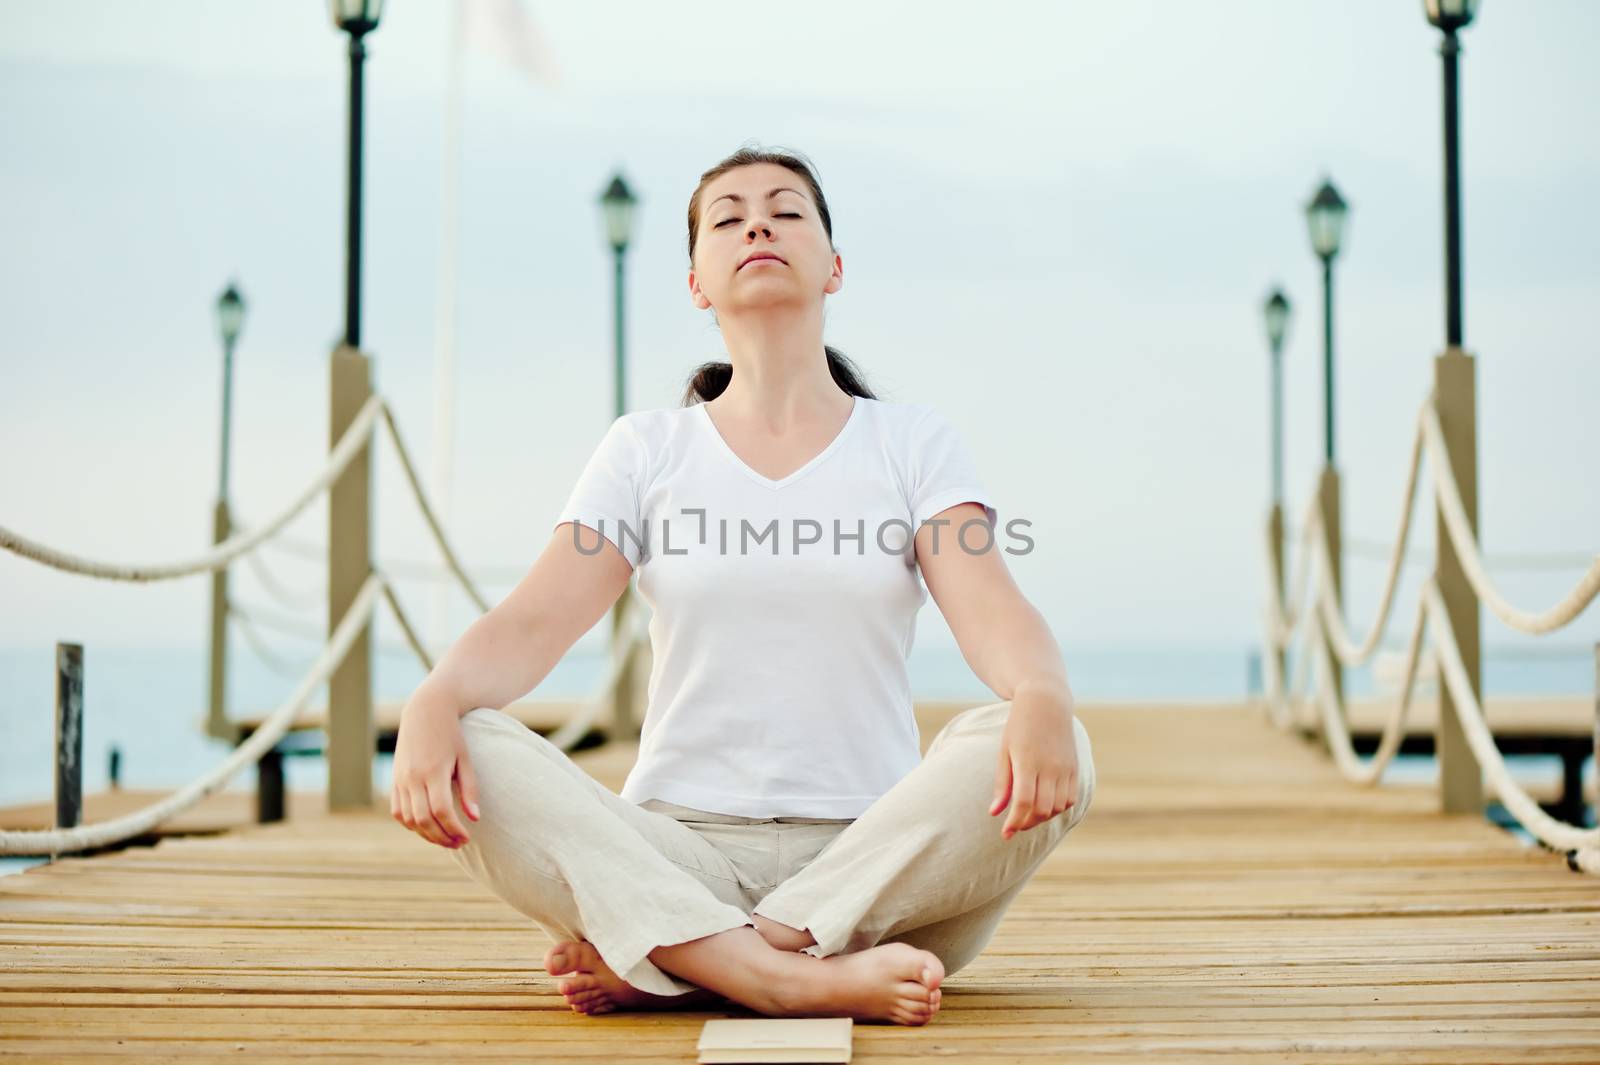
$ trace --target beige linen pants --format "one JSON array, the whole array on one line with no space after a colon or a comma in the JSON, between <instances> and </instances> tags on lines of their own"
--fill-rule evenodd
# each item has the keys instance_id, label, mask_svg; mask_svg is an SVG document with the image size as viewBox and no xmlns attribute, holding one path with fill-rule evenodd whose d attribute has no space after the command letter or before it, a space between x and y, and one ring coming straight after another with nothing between
<instances>
[{"instance_id":1,"label":"beige linen pants","mask_svg":"<svg viewBox=\"0 0 1600 1065\"><path fill-rule=\"evenodd\" d=\"M1002 730L1011 704L1006 701L965 710L938 732L921 763L856 819L750 818L699 811L652 799L636 805L602 786L549 741L499 710L476 708L462 717L463 735L480 782L480 822L468 824L471 841L451 852L471 876L535 922L553 939L588 940L617 975L641 990L672 996L697 987L658 968L646 955L658 946L682 943L753 923L751 913L809 932L817 942L804 951L819 958L900 940L936 954L950 975L977 957L993 935L1005 911L1041 863L1086 814L1095 793L1095 770L1088 734L1074 714L1080 793L1069 811L1003 841L999 832L1010 810L989 816Z\"/></svg>"}]
</instances>

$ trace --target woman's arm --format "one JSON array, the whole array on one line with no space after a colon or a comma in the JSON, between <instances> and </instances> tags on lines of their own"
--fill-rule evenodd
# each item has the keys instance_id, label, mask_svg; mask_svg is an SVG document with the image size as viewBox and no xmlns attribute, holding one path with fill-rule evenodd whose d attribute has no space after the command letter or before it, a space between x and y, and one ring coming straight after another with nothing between
<instances>
[{"instance_id":1,"label":"woman's arm","mask_svg":"<svg viewBox=\"0 0 1600 1065\"><path fill-rule=\"evenodd\" d=\"M963 548L957 534L968 520L987 524L985 512L978 503L962 503L939 513L918 531L915 538L917 559L930 592L950 626L965 659L981 680L1003 699L1014 700L1030 691L1044 692L1061 702L1069 714L1073 702L1061 653L1042 615L1025 599L1006 566L999 540L973 526L964 539L974 554ZM991 545L987 551L977 551L986 543Z\"/></svg>"},{"instance_id":2,"label":"woman's arm","mask_svg":"<svg viewBox=\"0 0 1600 1065\"><path fill-rule=\"evenodd\" d=\"M916 531L915 548L925 581L972 669L996 694L1012 703L1002 742L991 815L999 813L1011 801L1011 813L1001 831L1004 838L1054 817L1076 803L1078 776L1077 754L1072 719L1074 702L1061 653L1042 615L1024 598L1005 565L1001 547L992 535L974 526L963 541L972 549L964 549L958 533L966 522L988 523L982 506L969 501L944 510Z\"/></svg>"},{"instance_id":3,"label":"woman's arm","mask_svg":"<svg viewBox=\"0 0 1600 1065\"><path fill-rule=\"evenodd\" d=\"M601 534L589 528L565 522L557 527L546 547L520 583L496 606L473 623L441 658L411 698L413 703L452 710L458 717L479 706L500 709L536 688L583 633L587 633L615 602L629 582L633 568L609 540L597 554L593 549Z\"/></svg>"},{"instance_id":4,"label":"woman's arm","mask_svg":"<svg viewBox=\"0 0 1600 1065\"><path fill-rule=\"evenodd\" d=\"M593 626L627 586L632 566L614 545L605 541L598 551L591 550L599 533L563 522L523 580L501 603L472 624L435 666L403 708L395 751L391 808L394 818L431 842L454 849L469 839L457 808L457 785L460 807L471 821L478 819L477 784L462 735L460 717L476 707L502 708L536 686L579 637Z\"/></svg>"}]
</instances>

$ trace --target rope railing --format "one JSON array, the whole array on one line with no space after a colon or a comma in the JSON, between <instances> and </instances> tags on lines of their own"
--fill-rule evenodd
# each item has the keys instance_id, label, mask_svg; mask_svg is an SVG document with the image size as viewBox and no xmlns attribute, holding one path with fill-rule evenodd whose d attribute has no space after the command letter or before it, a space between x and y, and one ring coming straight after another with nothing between
<instances>
[{"instance_id":1,"label":"rope railing","mask_svg":"<svg viewBox=\"0 0 1600 1065\"><path fill-rule=\"evenodd\" d=\"M104 846L144 834L214 792L245 767L256 762L279 742L318 686L324 683L345 657L352 643L370 620L384 581L375 573L366 580L317 659L287 699L274 709L256 730L216 766L172 794L145 807L109 821L63 829L28 831L0 831L0 855L56 855Z\"/></svg>"},{"instance_id":2,"label":"rope railing","mask_svg":"<svg viewBox=\"0 0 1600 1065\"><path fill-rule=\"evenodd\" d=\"M1308 607L1284 610L1285 594L1268 544L1265 673L1268 714L1277 727L1303 726L1298 695L1307 679L1308 662L1316 662L1312 699L1319 728L1340 773L1357 784L1376 785L1404 742L1407 715L1423 671L1435 672L1451 696L1449 701L1491 790L1510 813L1541 845L1564 852L1573 870L1600 875L1600 830L1570 825L1551 816L1513 779L1488 725L1484 707L1474 691L1443 597L1433 577L1423 583L1406 648L1401 685L1388 710L1374 755L1364 760L1353 748L1336 673L1339 665L1361 665L1376 654L1388 626L1407 546L1421 462L1426 454L1436 499L1453 548L1474 591L1504 623L1520 631L1545 634L1571 623L1600 594L1600 555L1574 587L1553 607L1539 614L1514 608L1492 583L1463 505L1432 396L1419 413L1399 524L1375 618L1364 641L1350 637L1333 586L1331 548L1318 511L1313 509L1300 526L1300 563L1309 555L1317 557ZM1296 636L1301 637L1295 677L1285 688L1280 662Z\"/></svg>"},{"instance_id":3,"label":"rope railing","mask_svg":"<svg viewBox=\"0 0 1600 1065\"><path fill-rule=\"evenodd\" d=\"M1508 626L1528 633L1543 634L1563 627L1579 615L1600 593L1600 553L1593 557L1587 571L1562 600L1544 612L1534 613L1515 608L1496 588L1487 571L1460 494L1436 411L1431 404L1424 411L1423 427L1435 481L1437 497L1450 539L1472 588L1482 601Z\"/></svg>"},{"instance_id":4,"label":"rope railing","mask_svg":"<svg viewBox=\"0 0 1600 1065\"><path fill-rule=\"evenodd\" d=\"M386 404L382 408L383 421L412 490L413 496L447 566L465 592L482 613L487 613L490 607L462 567L427 498L391 411Z\"/></svg>"},{"instance_id":5,"label":"rope railing","mask_svg":"<svg viewBox=\"0 0 1600 1065\"><path fill-rule=\"evenodd\" d=\"M39 831L0 831L0 854L56 855L101 847L140 836L218 790L242 768L263 758L292 727L314 691L341 665L357 635L371 625L378 596L383 596L404 638L405 646L429 672L434 668L434 655L422 642L384 572L373 565L354 600L288 698L218 764L172 794L141 809L98 824ZM491 608L461 564L424 491L393 414L380 395L370 396L331 450L324 469L288 506L260 526L239 530L201 555L171 562L132 564L96 560L57 549L0 526L0 548L60 571L106 580L153 582L218 571L242 556L254 559L254 550L277 534L342 475L370 440L377 420L382 419L417 504L449 573L483 614ZM597 693L549 738L565 751L587 735L646 635L643 605L635 595L626 607L610 665ZM250 615L228 602L229 614L244 622L246 639L271 667L286 668L261 642ZM282 592L258 566L269 591Z\"/></svg>"},{"instance_id":6,"label":"rope railing","mask_svg":"<svg viewBox=\"0 0 1600 1065\"><path fill-rule=\"evenodd\" d=\"M270 521L257 528L233 536L194 558L165 563L125 564L93 560L55 549L0 526L0 548L62 571L103 579L140 582L171 579L218 570L244 554L253 550L290 522L343 473L368 440L375 421L383 407L383 399L375 393L364 405L331 452L325 468L294 501Z\"/></svg>"}]
</instances>

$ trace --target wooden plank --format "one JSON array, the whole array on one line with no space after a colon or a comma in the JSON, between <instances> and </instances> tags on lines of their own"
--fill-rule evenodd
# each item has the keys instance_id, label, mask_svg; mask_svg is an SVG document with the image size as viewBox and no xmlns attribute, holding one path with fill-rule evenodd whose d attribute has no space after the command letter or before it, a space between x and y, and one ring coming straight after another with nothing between
<instances>
[{"instance_id":1,"label":"wooden plank","mask_svg":"<svg viewBox=\"0 0 1600 1065\"><path fill-rule=\"evenodd\" d=\"M1594 882L1477 817L1442 817L1427 789L1351 787L1310 743L1273 731L1252 707L1079 709L1094 743L1100 787L1093 811L1021 894L983 956L947 980L941 1014L922 1030L858 1024L854 1046L859 1062L913 1062L940 1055L988 1065L1095 1057L1114 1062L1204 1056L1208 1062L1323 1061L1593 1061L1600 1057L1600 901ZM745 1010L574 1016L539 965L549 941L530 922L463 876L450 855L398 827L383 808L292 820L40 867L0 880L0 1055L8 1060L311 1058L320 1063L384 1058L441 1060L691 1061L701 1022ZM614 743L577 754L574 761L615 791L637 750ZM918 709L924 747L960 706Z\"/></svg>"},{"instance_id":2,"label":"wooden plank","mask_svg":"<svg viewBox=\"0 0 1600 1065\"><path fill-rule=\"evenodd\" d=\"M1584 696L1523 696L1511 697L1490 695L1485 703L1485 718L1495 736L1590 736L1594 729L1594 700ZM1360 697L1350 700L1348 718L1352 733L1375 733L1381 730L1392 708L1394 699ZM1438 702L1434 696L1419 694L1407 711L1406 730L1412 736L1432 733L1438 719Z\"/></svg>"}]
</instances>

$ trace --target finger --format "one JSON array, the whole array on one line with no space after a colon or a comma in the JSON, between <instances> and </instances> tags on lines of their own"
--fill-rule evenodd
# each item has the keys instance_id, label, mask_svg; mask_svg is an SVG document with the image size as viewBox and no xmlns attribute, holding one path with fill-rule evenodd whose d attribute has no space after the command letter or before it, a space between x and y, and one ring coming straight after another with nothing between
<instances>
[{"instance_id":1,"label":"finger","mask_svg":"<svg viewBox=\"0 0 1600 1065\"><path fill-rule=\"evenodd\" d=\"M410 811L407 791L402 787L397 786L394 801L398 809L398 819L402 825L412 831L413 818Z\"/></svg>"},{"instance_id":2,"label":"finger","mask_svg":"<svg viewBox=\"0 0 1600 1065\"><path fill-rule=\"evenodd\" d=\"M478 821L481 815L478 803L479 795L478 782L475 771L464 747L458 754L456 772L456 778L459 786L462 808L473 821Z\"/></svg>"},{"instance_id":3,"label":"finger","mask_svg":"<svg viewBox=\"0 0 1600 1065\"><path fill-rule=\"evenodd\" d=\"M1054 805L1056 782L1053 777L1041 777L1036 794L1033 807L1034 815L1028 828L1034 827L1047 821L1054 816Z\"/></svg>"},{"instance_id":4,"label":"finger","mask_svg":"<svg viewBox=\"0 0 1600 1065\"><path fill-rule=\"evenodd\" d=\"M428 842L436 842L431 835L431 817L427 817L425 800L418 788L413 786L406 789L401 795L402 808L405 818L404 823L408 829Z\"/></svg>"},{"instance_id":5,"label":"finger","mask_svg":"<svg viewBox=\"0 0 1600 1065\"><path fill-rule=\"evenodd\" d=\"M410 790L409 797L415 825L414 830L425 839L440 846L450 846L447 838L431 812L431 806L425 786L417 785Z\"/></svg>"},{"instance_id":6,"label":"finger","mask_svg":"<svg viewBox=\"0 0 1600 1065\"><path fill-rule=\"evenodd\" d=\"M989 811L990 816L994 816L1004 809L1010 797L1012 782L1011 764L1008 751L1002 746L997 767L994 797Z\"/></svg>"},{"instance_id":7,"label":"finger","mask_svg":"<svg viewBox=\"0 0 1600 1065\"><path fill-rule=\"evenodd\" d=\"M1078 774L1075 767L1068 773L1063 786L1057 793L1057 805L1061 807L1059 812L1065 812L1076 805L1078 792Z\"/></svg>"},{"instance_id":8,"label":"finger","mask_svg":"<svg viewBox=\"0 0 1600 1065\"><path fill-rule=\"evenodd\" d=\"M464 840L468 835L457 806L453 777L446 777L435 781L430 790L430 798L433 803L433 811L436 819L447 834L451 837Z\"/></svg>"},{"instance_id":9,"label":"finger","mask_svg":"<svg viewBox=\"0 0 1600 1065\"><path fill-rule=\"evenodd\" d=\"M1013 781L1014 790L1010 813L1002 832L1003 837L1007 837L1019 830L1028 817L1031 810L1037 783L1036 774L1026 770L1014 770Z\"/></svg>"},{"instance_id":10,"label":"finger","mask_svg":"<svg viewBox=\"0 0 1600 1065\"><path fill-rule=\"evenodd\" d=\"M428 791L429 811L449 845L465 839L466 833L457 814L452 786L449 777L431 781Z\"/></svg>"}]
</instances>

